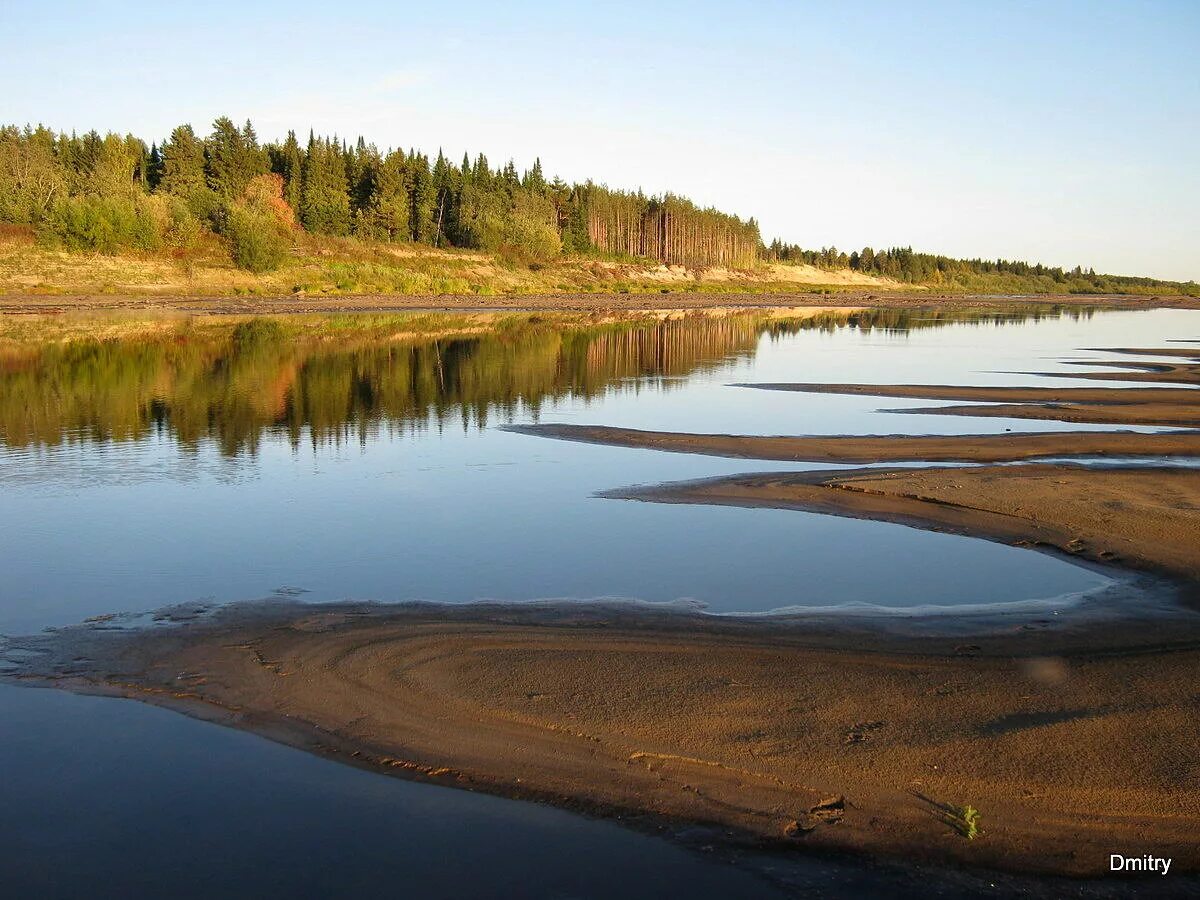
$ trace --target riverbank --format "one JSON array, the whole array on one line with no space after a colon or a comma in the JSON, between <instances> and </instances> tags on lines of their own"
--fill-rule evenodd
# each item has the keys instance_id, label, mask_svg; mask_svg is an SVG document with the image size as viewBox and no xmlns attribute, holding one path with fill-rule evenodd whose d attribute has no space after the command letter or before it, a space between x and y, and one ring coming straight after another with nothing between
<instances>
[{"instance_id":1,"label":"riverbank","mask_svg":"<svg viewBox=\"0 0 1200 900\"><path fill-rule=\"evenodd\" d=\"M432 311L530 311L603 312L660 310L681 311L721 308L753 310L821 308L825 307L912 310L1003 310L1029 306L1119 309L1200 309L1200 298L1178 295L996 295L901 291L847 286L815 292L802 289L749 291L730 289L722 292L700 291L683 287L647 292L625 292L497 293L490 295L427 293L409 295L368 293L322 294L280 294L213 296L168 292L153 294L108 292L0 293L0 313L60 313L78 311L174 312L251 315L306 313Z\"/></svg>"},{"instance_id":2,"label":"riverbank","mask_svg":"<svg viewBox=\"0 0 1200 900\"><path fill-rule=\"evenodd\" d=\"M130 632L95 626L32 642L25 676L39 683L132 697L257 733L383 773L529 799L669 830L703 825L717 843L800 851L844 851L915 862L991 867L1018 872L1103 877L1112 847L1146 847L1174 860L1176 875L1198 869L1200 853L1191 836L1200 822L1200 790L1189 753L1197 735L1193 705L1175 689L1200 664L1200 629L1191 617L1160 626L1043 623L1014 633L920 640L857 626L704 616L617 605L391 606L281 603L232 606L179 627ZM981 837L968 841L958 818L968 804L979 810Z\"/></svg>"}]
</instances>

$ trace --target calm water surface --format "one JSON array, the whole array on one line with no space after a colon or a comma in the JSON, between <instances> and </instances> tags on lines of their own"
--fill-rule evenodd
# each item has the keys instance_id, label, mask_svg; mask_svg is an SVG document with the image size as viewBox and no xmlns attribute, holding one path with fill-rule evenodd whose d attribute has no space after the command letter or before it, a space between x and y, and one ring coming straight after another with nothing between
<instances>
[{"instance_id":1,"label":"calm water surface","mask_svg":"<svg viewBox=\"0 0 1200 900\"><path fill-rule=\"evenodd\" d=\"M893 414L878 409L935 405L925 401L780 393L732 387L731 382L816 381L1079 385L1088 383L1015 373L1080 371L1059 361L1105 357L1085 347L1148 346L1200 335L1200 312L1156 311L950 323L889 314L814 328L731 319L561 333L546 328L412 346L363 342L304 348L252 327L231 342L146 341L35 350L0 364L0 632L29 632L106 612L145 610L198 598L220 602L298 591L307 599L439 600L627 597L652 602L688 601L722 614L853 603L897 607L973 605L1060 598L1101 587L1106 578L1051 557L973 539L789 511L642 504L593 498L593 492L626 485L804 466L590 446L507 433L498 424L546 421L749 434L1003 432L1104 426ZM286 895L340 860L364 861L363 879L406 878L449 895L485 872L501 894L536 866L546 896L598 895L608 865L658 871L661 881L744 876L648 838L540 808L395 782L131 703L0 688L0 802L25 814L3 819L0 860L18 884L50 883L85 864L106 880L139 865L150 887L169 872L195 872L197 895L225 889L219 859L267 894ZM305 862L291 874L256 873L251 861L271 857ZM580 849L589 841L604 850L592 859Z\"/></svg>"},{"instance_id":2,"label":"calm water surface","mask_svg":"<svg viewBox=\"0 0 1200 900\"><path fill-rule=\"evenodd\" d=\"M1080 347L1150 345L1200 332L1195 312L1157 311L925 327L778 331L735 320L671 324L622 332L451 341L419 348L375 347L302 353L270 344L173 355L143 345L106 347L68 358L60 351L0 373L0 511L9 527L0 548L0 631L28 631L110 611L141 610L200 598L223 602L300 588L308 599L439 600L625 597L657 602L689 599L720 613L857 603L891 606L975 604L1050 597L1095 588L1103 578L1055 559L973 539L786 511L651 505L592 498L593 492L628 485L797 466L564 443L501 431L496 424L537 420L733 433L940 433L1062 429L1059 423L890 414L876 410L931 405L903 399L792 394L731 387L731 381L839 381L986 384L1079 384L1011 372L1071 370L1059 357L1087 357Z\"/></svg>"}]
</instances>

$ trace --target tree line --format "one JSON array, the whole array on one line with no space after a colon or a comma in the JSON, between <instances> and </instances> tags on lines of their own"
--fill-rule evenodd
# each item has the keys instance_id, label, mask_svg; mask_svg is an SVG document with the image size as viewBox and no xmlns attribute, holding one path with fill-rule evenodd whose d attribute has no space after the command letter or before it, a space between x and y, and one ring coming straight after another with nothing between
<instances>
[{"instance_id":1,"label":"tree line","mask_svg":"<svg viewBox=\"0 0 1200 900\"><path fill-rule=\"evenodd\" d=\"M970 288L976 286L994 289L1007 278L1019 289L1029 290L1031 286L1049 291L1068 292L1120 293L1131 289L1173 287L1175 283L1150 278L1097 274L1093 268L1076 267L1067 269L1013 260L960 259L942 255L916 252L910 247L897 247L877 251L869 247L847 253L834 247L810 250L775 239L764 251L767 260L809 265L828 270L849 269L866 274L909 283Z\"/></svg>"},{"instance_id":2,"label":"tree line","mask_svg":"<svg viewBox=\"0 0 1200 900\"><path fill-rule=\"evenodd\" d=\"M177 126L164 141L148 144L133 135L59 134L45 127L0 126L0 222L34 227L42 235L70 249L99 251L189 249L213 233L225 240L236 263L253 271L266 271L279 265L298 233L498 251L525 260L546 260L563 253L598 253L650 258L664 263L753 265L761 244L756 223L694 204L683 198L613 190L590 181L574 185L545 177L540 160L521 173L512 161L494 168L483 154L454 163L439 152L435 159L414 150L380 150L360 137L355 143L311 134L302 142L293 131L281 142L260 142L250 121L239 127L224 116L202 137L189 125Z\"/></svg>"},{"instance_id":3,"label":"tree line","mask_svg":"<svg viewBox=\"0 0 1200 900\"><path fill-rule=\"evenodd\" d=\"M268 271L280 265L304 234L484 250L531 263L567 254L599 254L678 265L749 268L762 260L808 264L831 270L845 268L898 281L983 291L1114 292L1182 287L1170 282L1004 260L962 259L913 251L911 247L810 250L776 240L764 246L756 221L698 206L684 197L615 190L591 181L571 184L545 175L540 160L523 172L511 161L495 168L483 154L454 163L439 151L435 159L414 150L382 150L360 138L352 143L311 133L302 141L291 131L282 142L261 142L249 120L241 126L222 116L203 137L189 125L178 125L165 140L149 144L133 135L61 134L44 127L0 126L0 224L32 227L43 239L68 249L115 253L123 250L168 251L181 256L214 241L226 246L235 264L252 271Z\"/></svg>"}]
</instances>

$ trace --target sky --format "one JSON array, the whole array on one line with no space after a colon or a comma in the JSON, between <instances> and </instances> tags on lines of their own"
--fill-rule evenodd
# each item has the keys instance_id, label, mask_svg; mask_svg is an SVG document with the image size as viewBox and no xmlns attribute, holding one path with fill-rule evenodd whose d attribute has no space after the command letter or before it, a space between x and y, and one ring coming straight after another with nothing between
<instances>
[{"instance_id":1,"label":"sky","mask_svg":"<svg viewBox=\"0 0 1200 900\"><path fill-rule=\"evenodd\" d=\"M658 193L668 191L759 221L763 235L814 248L906 247L956 256L1021 259L1113 273L1200 280L1200 0L850 3L763 2L541 3L283 2L279 0L166 4L0 0L0 122L46 124L62 131L113 130L159 141L182 121L207 134L214 117L250 118L264 140L309 130L452 156L484 152L494 166L512 158L523 169L539 156L548 174Z\"/></svg>"}]
</instances>

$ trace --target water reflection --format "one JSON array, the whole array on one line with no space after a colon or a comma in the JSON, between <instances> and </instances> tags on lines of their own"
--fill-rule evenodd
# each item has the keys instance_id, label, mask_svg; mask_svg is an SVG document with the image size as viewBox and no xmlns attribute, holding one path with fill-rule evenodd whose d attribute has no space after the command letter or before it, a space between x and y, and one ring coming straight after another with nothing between
<instances>
[{"instance_id":1,"label":"water reflection","mask_svg":"<svg viewBox=\"0 0 1200 900\"><path fill-rule=\"evenodd\" d=\"M158 434L194 451L202 441L213 441L223 454L256 453L267 430L286 434L294 447L307 439L315 443L370 440L382 428L413 432L460 422L464 429L486 426L491 419L509 421L521 411L536 417L544 404L566 397L595 398L616 387L635 392L649 383L668 390L675 379L715 369L734 357L752 355L762 336L780 337L808 330L904 331L967 322L990 325L1064 316L1089 317L1091 309L1024 306L1002 312L938 310L825 311L803 318L776 318L753 314L558 328L532 317L483 335L426 337L346 333L296 339L277 319L252 319L224 329L199 331L182 321L177 328L148 337L50 344L0 353L0 442L12 448L50 447L65 443L133 442Z\"/></svg>"}]
</instances>

